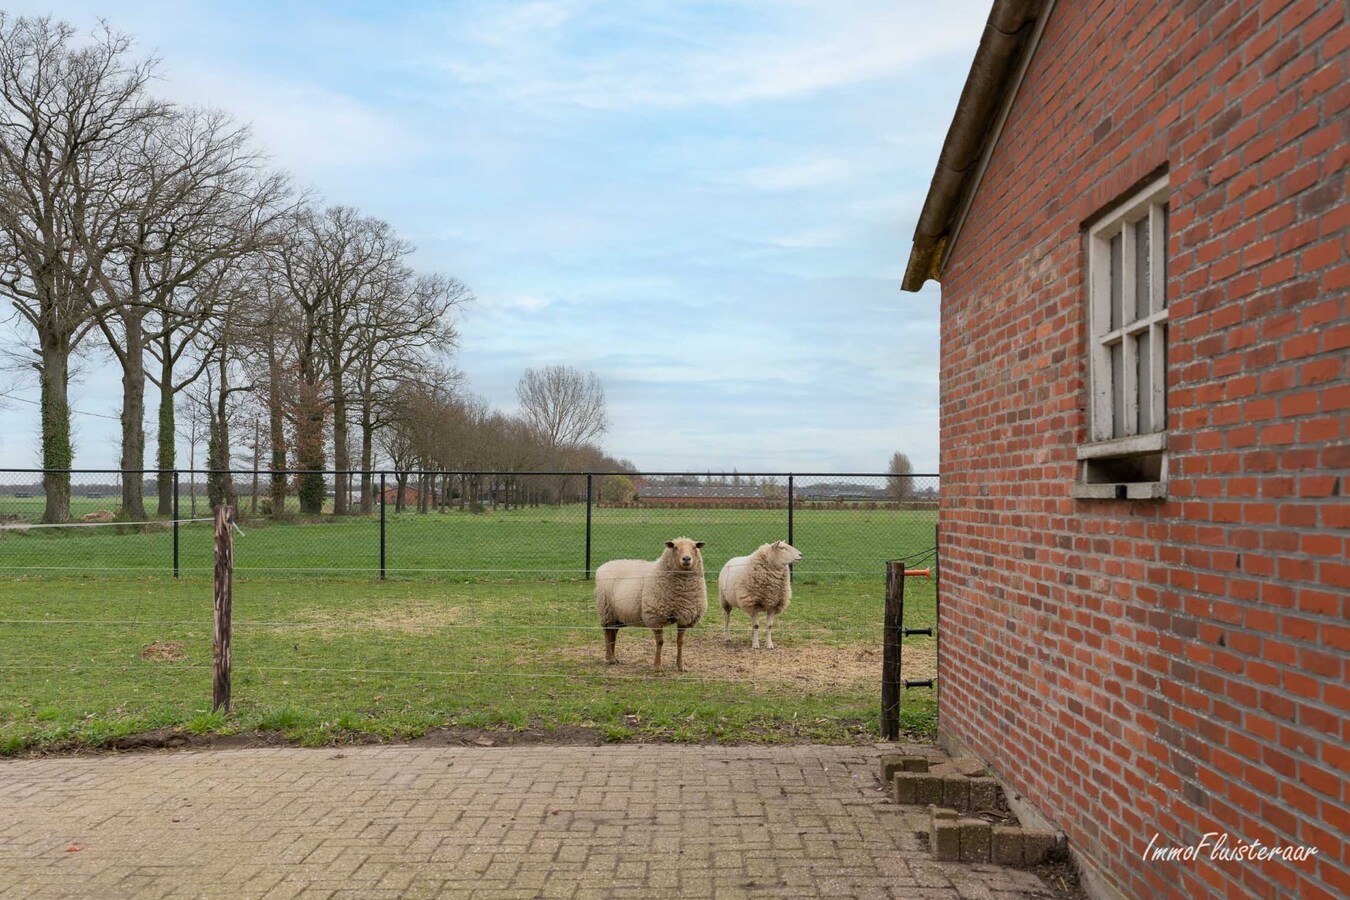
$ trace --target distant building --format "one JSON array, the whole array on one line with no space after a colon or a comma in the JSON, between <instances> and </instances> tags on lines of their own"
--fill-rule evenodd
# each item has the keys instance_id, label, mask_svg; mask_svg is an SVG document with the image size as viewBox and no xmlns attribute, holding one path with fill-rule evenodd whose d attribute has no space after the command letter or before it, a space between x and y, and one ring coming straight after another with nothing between
<instances>
[{"instance_id":1,"label":"distant building","mask_svg":"<svg viewBox=\"0 0 1350 900\"><path fill-rule=\"evenodd\" d=\"M403 487L402 492L403 507L415 505L419 502L420 492L412 487ZM382 496L383 502L388 505L398 505L400 489L396 487L387 487ZM440 494L433 490L429 495L432 505L436 504Z\"/></svg>"},{"instance_id":2,"label":"distant building","mask_svg":"<svg viewBox=\"0 0 1350 900\"><path fill-rule=\"evenodd\" d=\"M767 497L763 486L757 483L747 482L739 485L731 484L668 484L660 482L649 482L645 480L638 485L636 492L639 502L669 505L694 506L740 505L767 504L775 499ZM782 495L776 498L776 502L783 502L787 491L783 487Z\"/></svg>"},{"instance_id":3,"label":"distant building","mask_svg":"<svg viewBox=\"0 0 1350 900\"><path fill-rule=\"evenodd\" d=\"M827 483L801 484L794 485L794 495L797 500L818 501L877 501L890 499L886 487L848 482L829 482Z\"/></svg>"}]
</instances>

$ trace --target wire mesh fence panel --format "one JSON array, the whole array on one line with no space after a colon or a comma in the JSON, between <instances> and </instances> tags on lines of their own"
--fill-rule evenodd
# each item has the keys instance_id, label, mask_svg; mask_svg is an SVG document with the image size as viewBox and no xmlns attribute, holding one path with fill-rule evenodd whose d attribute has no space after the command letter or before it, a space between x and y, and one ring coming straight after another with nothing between
<instances>
[{"instance_id":1,"label":"wire mesh fence panel","mask_svg":"<svg viewBox=\"0 0 1350 900\"><path fill-rule=\"evenodd\" d=\"M586 534L586 476L509 473L433 473L427 477L410 477L408 486L386 488L385 501L387 571L392 576L459 575L477 578L584 578Z\"/></svg>"},{"instance_id":2,"label":"wire mesh fence panel","mask_svg":"<svg viewBox=\"0 0 1350 900\"><path fill-rule=\"evenodd\" d=\"M0 569L28 574L53 573L85 573L107 571L169 572L172 567L172 526L153 512L157 502L153 482L145 483L144 473L94 472L60 473L59 504L50 504L43 471L0 471ZM138 483L147 508L131 518L123 513L124 489L128 480ZM52 515L54 505L61 515Z\"/></svg>"},{"instance_id":3,"label":"wire mesh fence panel","mask_svg":"<svg viewBox=\"0 0 1350 900\"><path fill-rule=\"evenodd\" d=\"M606 476L599 481L592 533L593 561L596 566L613 559L631 558L653 560L662 554L665 542L683 535L705 543L702 554L709 580L715 580L718 571L729 558L748 554L765 542L788 539L786 476L761 476L733 474Z\"/></svg>"},{"instance_id":4,"label":"wire mesh fence panel","mask_svg":"<svg viewBox=\"0 0 1350 900\"><path fill-rule=\"evenodd\" d=\"M887 559L923 560L935 547L937 476L726 474L395 472L320 473L306 513L297 499L302 475L292 472L140 472L74 471L60 474L69 488L56 516L49 501L47 473L31 470L0 471L0 572L59 573L126 571L196 575L210 572L214 561L210 517L217 502L234 504L244 533L235 550L239 573L327 573L347 576L553 578L585 578L607 560L624 558L655 559L669 539L685 535L705 542L704 561L710 581L728 558L746 555L768 541L789 540L805 555L795 571L803 579L878 579ZM127 514L128 478L138 485L141 511Z\"/></svg>"},{"instance_id":5,"label":"wire mesh fence panel","mask_svg":"<svg viewBox=\"0 0 1350 900\"><path fill-rule=\"evenodd\" d=\"M820 475L794 477L794 545L804 552L804 560L794 570L804 578L839 578L876 580L884 577L884 563L888 560L904 560L912 566L925 565L935 559L938 494L938 477L929 475L890 476L886 475Z\"/></svg>"}]
</instances>

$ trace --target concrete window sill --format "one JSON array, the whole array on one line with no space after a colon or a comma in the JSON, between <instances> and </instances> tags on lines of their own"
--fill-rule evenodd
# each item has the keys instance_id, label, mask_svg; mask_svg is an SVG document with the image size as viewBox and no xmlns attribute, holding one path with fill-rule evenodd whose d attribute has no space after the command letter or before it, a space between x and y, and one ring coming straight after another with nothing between
<instances>
[{"instance_id":1,"label":"concrete window sill","mask_svg":"<svg viewBox=\"0 0 1350 900\"><path fill-rule=\"evenodd\" d=\"M1071 494L1075 499L1090 499L1113 500L1121 499L1136 500L1162 500L1167 498L1167 486L1165 482L1126 482L1124 483L1076 483L1072 485Z\"/></svg>"}]
</instances>

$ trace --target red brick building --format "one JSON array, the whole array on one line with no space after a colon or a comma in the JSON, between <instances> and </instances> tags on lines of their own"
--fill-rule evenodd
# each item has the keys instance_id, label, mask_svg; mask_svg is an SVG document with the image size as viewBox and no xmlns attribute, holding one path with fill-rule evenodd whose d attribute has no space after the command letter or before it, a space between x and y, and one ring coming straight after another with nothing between
<instances>
[{"instance_id":1,"label":"red brick building","mask_svg":"<svg viewBox=\"0 0 1350 900\"><path fill-rule=\"evenodd\" d=\"M1347 711L1350 707L1350 334L1347 179L1350 150L1350 31L1344 2L995 2L918 224L904 286L917 291L928 278L942 285L940 734L987 761L1024 802L1066 833L1096 892L1128 895L1350 897ZM1317 847L1309 860L1229 861L1205 846L1194 860L1149 858L1148 848L1197 846L1208 832L1235 844Z\"/></svg>"}]
</instances>

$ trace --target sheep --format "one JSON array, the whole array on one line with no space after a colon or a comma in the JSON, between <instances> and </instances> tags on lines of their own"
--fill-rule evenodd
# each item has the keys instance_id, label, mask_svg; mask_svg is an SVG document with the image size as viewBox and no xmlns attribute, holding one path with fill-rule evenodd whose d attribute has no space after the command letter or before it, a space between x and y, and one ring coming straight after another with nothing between
<instances>
[{"instance_id":1,"label":"sheep","mask_svg":"<svg viewBox=\"0 0 1350 900\"><path fill-rule=\"evenodd\" d=\"M608 664L616 664L615 651L618 628L638 624L652 629L655 637L654 668L661 668L664 626L671 624L677 625L677 671L684 672L682 656L684 631L701 620L707 608L707 588L701 551L706 543L681 537L666 542L662 556L655 561L631 560L614 560L601 565L595 572L596 605L605 640L605 659Z\"/></svg>"},{"instance_id":2,"label":"sheep","mask_svg":"<svg viewBox=\"0 0 1350 900\"><path fill-rule=\"evenodd\" d=\"M761 546L749 556L731 558L720 570L718 582L718 596L724 615L724 639L731 641L730 624L732 607L740 608L750 614L752 627L752 649L760 649L758 615L762 610L767 616L766 629L767 649L773 650L772 630L774 617L782 613L789 605L792 592L789 566L803 558L802 553L784 541L780 540Z\"/></svg>"}]
</instances>

